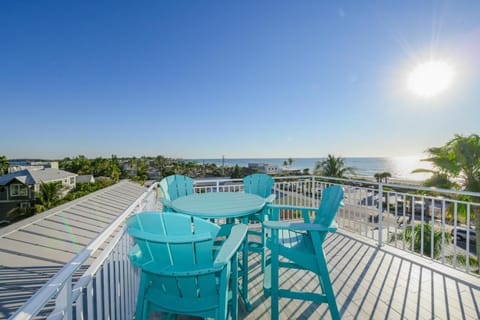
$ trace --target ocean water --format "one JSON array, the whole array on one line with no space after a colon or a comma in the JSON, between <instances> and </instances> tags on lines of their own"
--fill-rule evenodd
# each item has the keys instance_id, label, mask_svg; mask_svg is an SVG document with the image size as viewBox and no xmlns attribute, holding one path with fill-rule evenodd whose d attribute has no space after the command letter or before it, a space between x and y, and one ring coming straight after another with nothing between
<instances>
[{"instance_id":1,"label":"ocean water","mask_svg":"<svg viewBox=\"0 0 480 320\"><path fill-rule=\"evenodd\" d=\"M415 181L423 181L431 175L423 173L417 173L413 174L412 171L419 168L430 169L432 168L429 162L421 161L422 157L374 157L370 158L362 157L345 157L346 166L353 167L356 176L363 177L373 177L375 173L386 172L390 172L393 179ZM192 161L200 163L213 163L217 165L233 166L238 165L242 167L247 167L249 163L264 163L272 165L276 165L281 169L286 158L226 158L222 159L192 159ZM294 161L290 168L299 169L309 168L311 174L317 162L324 160L324 158L293 158Z\"/></svg>"}]
</instances>

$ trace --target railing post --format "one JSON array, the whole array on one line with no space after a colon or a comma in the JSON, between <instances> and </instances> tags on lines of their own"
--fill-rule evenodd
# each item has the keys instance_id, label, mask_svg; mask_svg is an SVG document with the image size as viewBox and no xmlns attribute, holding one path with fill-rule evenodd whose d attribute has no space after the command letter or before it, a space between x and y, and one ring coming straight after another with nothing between
<instances>
[{"instance_id":1,"label":"railing post","mask_svg":"<svg viewBox=\"0 0 480 320\"><path fill-rule=\"evenodd\" d=\"M379 183L378 186L378 229L379 233L378 238L378 247L382 246L383 222L382 224L383 206L383 187L382 183ZM388 231L387 229L387 233L388 235Z\"/></svg>"},{"instance_id":2,"label":"railing post","mask_svg":"<svg viewBox=\"0 0 480 320\"><path fill-rule=\"evenodd\" d=\"M72 291L72 279L70 276L67 281L64 284L57 297L56 301L56 305L55 309L59 312L63 313L63 319L68 320L69 320L73 319L73 315L72 308L73 303L72 296L73 296Z\"/></svg>"},{"instance_id":3,"label":"railing post","mask_svg":"<svg viewBox=\"0 0 480 320\"><path fill-rule=\"evenodd\" d=\"M314 185L315 183L315 178L312 174L311 179L310 191L312 202L311 206L314 207L316 207L317 206L316 201L316 186Z\"/></svg>"}]
</instances>

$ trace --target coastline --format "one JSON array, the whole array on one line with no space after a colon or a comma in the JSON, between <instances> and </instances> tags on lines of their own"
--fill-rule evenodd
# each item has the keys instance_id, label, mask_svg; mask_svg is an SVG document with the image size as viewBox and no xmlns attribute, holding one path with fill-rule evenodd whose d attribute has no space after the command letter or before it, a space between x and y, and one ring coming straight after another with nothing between
<instances>
[{"instance_id":1,"label":"coastline","mask_svg":"<svg viewBox=\"0 0 480 320\"><path fill-rule=\"evenodd\" d=\"M424 181L430 177L430 174L412 174L412 171L419 168L424 168L429 169L429 164L421 161L422 156L414 156L410 157L344 157L345 165L354 168L355 172L351 177L356 179L365 180L376 182L374 176L376 173L389 172L392 176L387 180L392 183L415 185L421 185ZM248 163L258 163L276 166L280 169L284 168L285 158L240 158L208 159L192 159L192 161L199 163L211 163L220 166L228 167L237 165L241 167L248 167ZM299 170L308 169L312 174L316 164L326 158L319 157L317 158L293 158L293 163L286 168L291 169L295 169Z\"/></svg>"}]
</instances>

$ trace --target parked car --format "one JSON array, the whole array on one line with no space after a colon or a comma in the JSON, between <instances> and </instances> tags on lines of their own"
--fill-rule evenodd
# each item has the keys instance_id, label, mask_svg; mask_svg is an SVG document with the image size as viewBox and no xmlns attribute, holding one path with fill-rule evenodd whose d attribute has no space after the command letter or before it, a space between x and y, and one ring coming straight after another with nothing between
<instances>
[{"instance_id":1,"label":"parked car","mask_svg":"<svg viewBox=\"0 0 480 320\"><path fill-rule=\"evenodd\" d=\"M459 241L460 240L466 241L467 237L467 230L469 234L469 241L471 242L475 242L476 240L476 230L472 228L468 229L460 227L457 227L456 230L456 236ZM454 237L455 235L455 229L452 229L451 232L452 237Z\"/></svg>"}]
</instances>

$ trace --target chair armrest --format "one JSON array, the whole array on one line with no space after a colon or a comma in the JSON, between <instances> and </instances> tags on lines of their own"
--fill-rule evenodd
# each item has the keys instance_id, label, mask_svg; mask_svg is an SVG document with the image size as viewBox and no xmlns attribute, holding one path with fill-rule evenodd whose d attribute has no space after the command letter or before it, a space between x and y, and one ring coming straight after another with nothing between
<instances>
[{"instance_id":1,"label":"chair armrest","mask_svg":"<svg viewBox=\"0 0 480 320\"><path fill-rule=\"evenodd\" d=\"M164 265L159 265L152 261L153 262L146 263L141 266L142 270L150 273L159 275L177 277L189 277L202 275L209 274L222 270L224 268L224 264L214 265L194 265L190 266Z\"/></svg>"},{"instance_id":2,"label":"chair armrest","mask_svg":"<svg viewBox=\"0 0 480 320\"><path fill-rule=\"evenodd\" d=\"M160 201L164 207L172 208L172 206L171 201L167 199L162 197L161 199L160 197Z\"/></svg>"},{"instance_id":3,"label":"chair armrest","mask_svg":"<svg viewBox=\"0 0 480 320\"><path fill-rule=\"evenodd\" d=\"M266 203L269 204L273 202L276 198L275 194L272 194L270 195L266 198L265 199Z\"/></svg>"},{"instance_id":4,"label":"chair armrest","mask_svg":"<svg viewBox=\"0 0 480 320\"><path fill-rule=\"evenodd\" d=\"M230 261L231 257L236 253L242 244L244 240L247 233L248 227L246 224L239 224L232 227L230 234L225 241L219 251L214 262L214 265L219 264L224 264Z\"/></svg>"},{"instance_id":5,"label":"chair armrest","mask_svg":"<svg viewBox=\"0 0 480 320\"><path fill-rule=\"evenodd\" d=\"M290 229L295 230L316 231L321 231L336 232L336 231L338 227L337 225L334 221L330 226L326 226L321 224L317 224L311 223L313 224L307 223L293 223L290 225Z\"/></svg>"},{"instance_id":6,"label":"chair armrest","mask_svg":"<svg viewBox=\"0 0 480 320\"><path fill-rule=\"evenodd\" d=\"M271 204L267 204L268 208L276 210L284 209L287 210L301 210L316 211L319 209L315 207L296 206L290 205L283 205Z\"/></svg>"},{"instance_id":7,"label":"chair armrest","mask_svg":"<svg viewBox=\"0 0 480 320\"><path fill-rule=\"evenodd\" d=\"M320 224L302 223L295 222L289 221L264 221L264 228L275 229L299 230L310 231L322 231L335 232L337 229L337 225L334 221L330 226L325 226Z\"/></svg>"},{"instance_id":8,"label":"chair armrest","mask_svg":"<svg viewBox=\"0 0 480 320\"><path fill-rule=\"evenodd\" d=\"M289 226L293 223L290 221L273 221L269 220L264 222L263 225L265 228L274 229L289 229Z\"/></svg>"}]
</instances>

